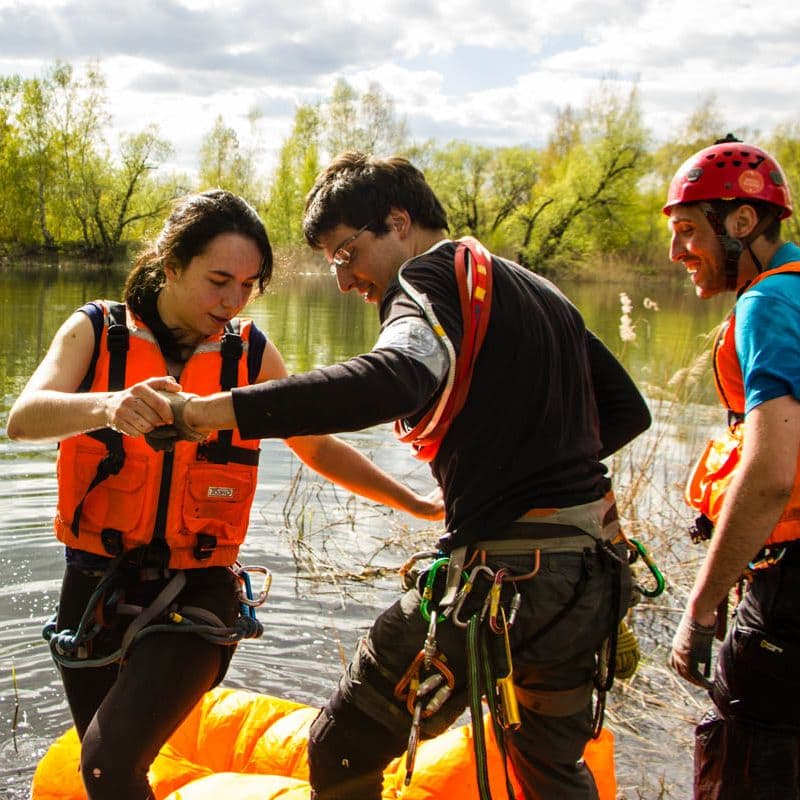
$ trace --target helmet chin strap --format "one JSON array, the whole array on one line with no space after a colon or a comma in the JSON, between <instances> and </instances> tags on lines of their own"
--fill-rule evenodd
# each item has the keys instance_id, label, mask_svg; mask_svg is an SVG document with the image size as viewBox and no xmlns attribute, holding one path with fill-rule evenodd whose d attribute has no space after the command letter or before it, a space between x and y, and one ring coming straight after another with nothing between
<instances>
[{"instance_id":1,"label":"helmet chin strap","mask_svg":"<svg viewBox=\"0 0 800 800\"><path fill-rule=\"evenodd\" d=\"M741 255L746 247L758 273L763 272L763 266L752 248L752 244L774 220L775 215L768 213L761 218L753 229L747 236L740 238L730 236L725 229L723 221L713 208L707 203L700 203L701 207L714 232L721 244L725 257L724 269L726 278L726 288L730 290L736 290L738 282L739 264Z\"/></svg>"}]
</instances>

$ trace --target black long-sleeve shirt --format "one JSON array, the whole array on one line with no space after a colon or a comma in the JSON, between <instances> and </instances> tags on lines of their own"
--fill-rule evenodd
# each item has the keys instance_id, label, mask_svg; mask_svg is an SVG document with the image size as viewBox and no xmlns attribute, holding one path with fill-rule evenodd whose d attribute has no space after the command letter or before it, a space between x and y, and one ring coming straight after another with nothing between
<instances>
[{"instance_id":1,"label":"black long-sleeve shirt","mask_svg":"<svg viewBox=\"0 0 800 800\"><path fill-rule=\"evenodd\" d=\"M629 375L598 338L586 329L579 312L549 281L497 257L493 262L493 295L491 317L465 405L445 437L431 466L445 496L448 547L490 537L530 508L564 507L597 499L611 487L601 460L634 438L651 424L648 408ZM348 431L402 418L415 422L438 398L437 380L421 362L399 350L379 349L341 363L277 381L234 390L233 401L239 429L244 437L279 437ZM461 313L453 267L455 243L447 243L419 257L404 268L403 277L428 297L457 352L462 332ZM395 281L389 286L380 306L380 318L385 325L403 316L421 316L421 311Z\"/></svg>"}]
</instances>

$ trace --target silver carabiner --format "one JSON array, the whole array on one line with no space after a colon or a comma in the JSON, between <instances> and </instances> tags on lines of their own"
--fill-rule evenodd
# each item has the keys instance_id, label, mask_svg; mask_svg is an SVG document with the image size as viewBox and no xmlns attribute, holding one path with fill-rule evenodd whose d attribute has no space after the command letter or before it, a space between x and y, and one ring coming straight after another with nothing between
<instances>
[{"instance_id":1,"label":"silver carabiner","mask_svg":"<svg viewBox=\"0 0 800 800\"><path fill-rule=\"evenodd\" d=\"M239 599L241 603L249 607L254 608L263 605L267 598L271 587L272 577L270 570L264 566L243 566L237 562L232 568L234 573L242 582L242 586L239 591ZM257 596L253 598L250 580L250 573L262 574L264 578L261 590Z\"/></svg>"}]
</instances>

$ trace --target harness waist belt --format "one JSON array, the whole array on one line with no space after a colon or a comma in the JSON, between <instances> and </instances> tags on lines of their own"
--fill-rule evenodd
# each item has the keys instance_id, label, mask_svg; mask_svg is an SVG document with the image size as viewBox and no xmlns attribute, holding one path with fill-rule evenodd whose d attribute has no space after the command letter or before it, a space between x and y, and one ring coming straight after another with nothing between
<instances>
[{"instance_id":1,"label":"harness waist belt","mask_svg":"<svg viewBox=\"0 0 800 800\"><path fill-rule=\"evenodd\" d=\"M488 554L503 555L527 555L537 550L541 552L581 552L597 543L597 539L584 532L574 536L564 536L544 539L532 538L485 540L475 542L470 546L475 549L484 551ZM617 543L615 538L612 543Z\"/></svg>"},{"instance_id":2,"label":"harness waist belt","mask_svg":"<svg viewBox=\"0 0 800 800\"><path fill-rule=\"evenodd\" d=\"M564 508L540 509L531 509L516 520L512 525L559 526L566 526L578 528L597 539L607 540L618 534L620 529L618 511L613 493L609 492L605 496L594 501Z\"/></svg>"},{"instance_id":3,"label":"harness waist belt","mask_svg":"<svg viewBox=\"0 0 800 800\"><path fill-rule=\"evenodd\" d=\"M614 495L610 493L604 497L586 504L559 509L534 509L521 516L499 534L498 538L476 541L471 546L476 549L495 554L510 555L528 554L533 550L545 552L576 552L602 541L617 543L623 540Z\"/></svg>"}]
</instances>

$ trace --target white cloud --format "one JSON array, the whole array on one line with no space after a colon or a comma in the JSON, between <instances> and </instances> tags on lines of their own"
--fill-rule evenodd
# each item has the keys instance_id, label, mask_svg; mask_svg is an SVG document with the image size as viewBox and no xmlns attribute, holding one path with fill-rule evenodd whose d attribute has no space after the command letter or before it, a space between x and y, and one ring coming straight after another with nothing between
<instances>
[{"instance_id":1,"label":"white cloud","mask_svg":"<svg viewBox=\"0 0 800 800\"><path fill-rule=\"evenodd\" d=\"M528 0L457 0L435 5L426 0L326 0L287 4L269 0L141 0L131 3L85 0L0 0L0 74L38 75L60 57L80 69L89 59L100 59L114 121L121 130L133 131L155 122L177 150L176 164L186 171L194 168L201 139L220 113L245 142L250 135L247 117L253 107L262 112L261 135L265 165L289 133L296 105L326 97L339 76L363 91L374 80L394 99L397 112L406 117L414 138L470 139L489 144L543 144L557 109L567 104L580 108L605 78L627 88L637 83L645 120L657 140L673 135L702 101L713 95L729 127L770 131L777 123L797 120L796 88L800 83L800 9L789 0L563 0L557 3L532 3Z\"/></svg>"}]
</instances>

